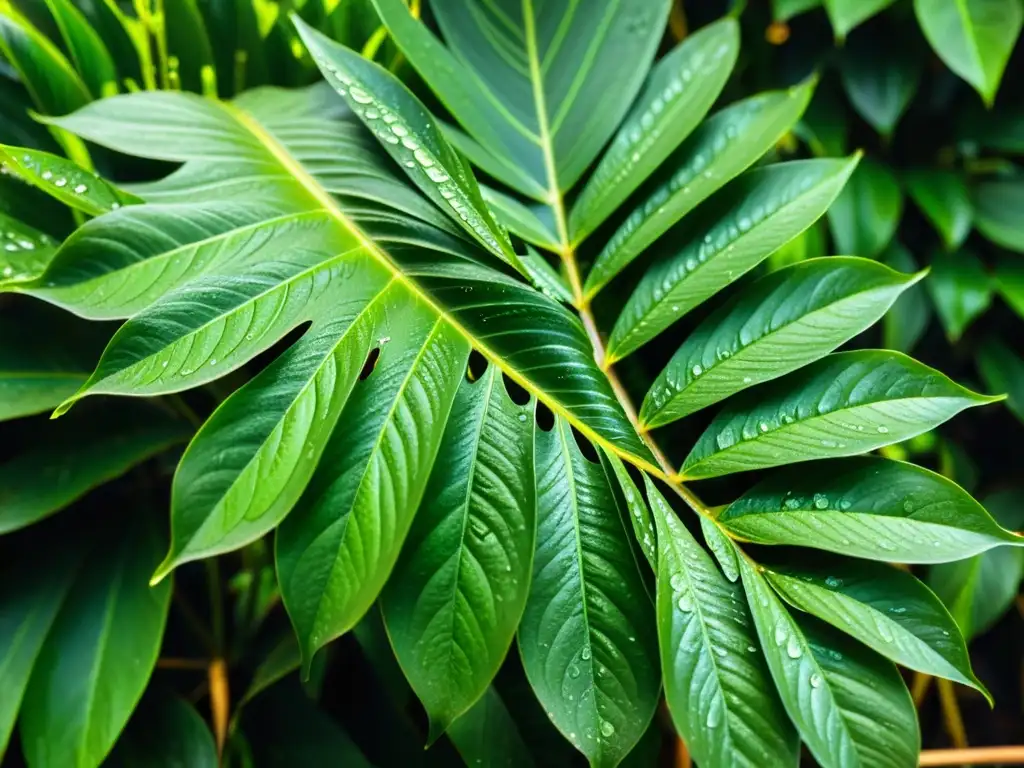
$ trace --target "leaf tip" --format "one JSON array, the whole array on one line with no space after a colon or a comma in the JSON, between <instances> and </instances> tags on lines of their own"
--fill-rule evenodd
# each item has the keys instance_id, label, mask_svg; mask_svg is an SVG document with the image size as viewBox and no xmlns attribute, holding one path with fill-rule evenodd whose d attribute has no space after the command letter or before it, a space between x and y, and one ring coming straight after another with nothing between
<instances>
[{"instance_id":1,"label":"leaf tip","mask_svg":"<svg viewBox=\"0 0 1024 768\"><path fill-rule=\"evenodd\" d=\"M149 581L149 587L156 587L169 575L176 565L171 552L168 554L164 561L157 567Z\"/></svg>"}]
</instances>

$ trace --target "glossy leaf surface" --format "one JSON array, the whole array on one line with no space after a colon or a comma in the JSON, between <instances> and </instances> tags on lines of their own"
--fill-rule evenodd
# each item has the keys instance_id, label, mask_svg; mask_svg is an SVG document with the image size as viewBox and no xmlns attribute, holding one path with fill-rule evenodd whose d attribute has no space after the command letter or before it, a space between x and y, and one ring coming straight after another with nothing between
<instances>
[{"instance_id":1,"label":"glossy leaf surface","mask_svg":"<svg viewBox=\"0 0 1024 768\"><path fill-rule=\"evenodd\" d=\"M842 40L852 30L868 19L892 4L895 0L822 0L827 11L837 39Z\"/></svg>"}]
</instances>

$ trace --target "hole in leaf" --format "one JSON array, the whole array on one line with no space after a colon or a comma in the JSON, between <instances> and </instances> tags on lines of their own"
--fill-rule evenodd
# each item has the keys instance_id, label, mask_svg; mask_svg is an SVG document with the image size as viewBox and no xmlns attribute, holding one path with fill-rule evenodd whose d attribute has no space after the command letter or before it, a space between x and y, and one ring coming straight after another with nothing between
<instances>
[{"instance_id":1,"label":"hole in leaf","mask_svg":"<svg viewBox=\"0 0 1024 768\"><path fill-rule=\"evenodd\" d=\"M359 376L360 381L366 380L372 373L380 356L380 347L374 347L369 353Z\"/></svg>"},{"instance_id":2,"label":"hole in leaf","mask_svg":"<svg viewBox=\"0 0 1024 768\"><path fill-rule=\"evenodd\" d=\"M593 463L599 463L600 461L597 450L593 444L572 426L572 433L584 457L589 461Z\"/></svg>"},{"instance_id":3,"label":"hole in leaf","mask_svg":"<svg viewBox=\"0 0 1024 768\"><path fill-rule=\"evenodd\" d=\"M554 413L544 404L538 401L535 412L535 417L538 427L543 431L548 432L552 430L554 426Z\"/></svg>"},{"instance_id":4,"label":"hole in leaf","mask_svg":"<svg viewBox=\"0 0 1024 768\"><path fill-rule=\"evenodd\" d=\"M470 353L467 366L466 377L470 382L477 381L486 371L489 364L488 360L481 353L474 349Z\"/></svg>"},{"instance_id":5,"label":"hole in leaf","mask_svg":"<svg viewBox=\"0 0 1024 768\"><path fill-rule=\"evenodd\" d=\"M506 391L513 402L518 405L527 405L530 400L530 395L528 391L513 380L507 374L502 374L504 384Z\"/></svg>"}]
</instances>

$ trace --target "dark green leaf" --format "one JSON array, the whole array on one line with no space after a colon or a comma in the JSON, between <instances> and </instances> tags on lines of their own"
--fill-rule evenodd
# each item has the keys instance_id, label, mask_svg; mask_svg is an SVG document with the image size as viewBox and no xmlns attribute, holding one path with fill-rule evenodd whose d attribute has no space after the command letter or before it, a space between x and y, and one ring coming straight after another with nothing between
<instances>
[{"instance_id":1,"label":"dark green leaf","mask_svg":"<svg viewBox=\"0 0 1024 768\"><path fill-rule=\"evenodd\" d=\"M733 398L716 417L689 454L681 471L683 478L697 479L809 460L854 455L902 441L932 429L968 407L994 402L1001 398L981 395L963 388L935 370L894 351L867 350L833 354L786 377Z\"/></svg>"},{"instance_id":2,"label":"dark green leaf","mask_svg":"<svg viewBox=\"0 0 1024 768\"><path fill-rule=\"evenodd\" d=\"M895 0L822 0L831 21L837 39L842 40L856 27L893 3Z\"/></svg>"},{"instance_id":3,"label":"dark green leaf","mask_svg":"<svg viewBox=\"0 0 1024 768\"><path fill-rule=\"evenodd\" d=\"M448 728L448 735L466 764L483 768L532 768L534 761L515 721L494 687L489 687L478 702Z\"/></svg>"},{"instance_id":4,"label":"dark green leaf","mask_svg":"<svg viewBox=\"0 0 1024 768\"><path fill-rule=\"evenodd\" d=\"M73 62L95 99L113 95L118 92L118 76L113 60L102 39L81 11L69 0L46 0L47 5L59 29Z\"/></svg>"},{"instance_id":5,"label":"dark green leaf","mask_svg":"<svg viewBox=\"0 0 1024 768\"><path fill-rule=\"evenodd\" d=\"M583 455L568 424L559 417L552 432L537 431L536 468L538 495L538 533L530 593L519 631L519 646L528 679L552 722L596 766L616 766L642 736L655 712L659 689L654 610L648 599L604 471Z\"/></svg>"},{"instance_id":6,"label":"dark green leaf","mask_svg":"<svg viewBox=\"0 0 1024 768\"><path fill-rule=\"evenodd\" d=\"M291 673L297 671L301 665L301 655L299 645L293 632L288 631L285 637L275 646L271 650L257 667L247 688L238 705L243 706L265 690Z\"/></svg>"},{"instance_id":7,"label":"dark green leaf","mask_svg":"<svg viewBox=\"0 0 1024 768\"><path fill-rule=\"evenodd\" d=\"M794 467L779 472L761 483L723 511L717 520L733 535L759 544L789 544L822 549L851 556L891 562L932 563L962 559L1003 544L1021 544L1024 539L1001 528L978 502L953 482L922 468L905 463L865 457L832 462L812 473L805 467Z\"/></svg>"},{"instance_id":8,"label":"dark green leaf","mask_svg":"<svg viewBox=\"0 0 1024 768\"><path fill-rule=\"evenodd\" d=\"M92 99L88 89L63 55L53 44L26 21L5 14L0 16L0 51L17 71L36 104L37 110L49 115L67 114L87 104Z\"/></svg>"},{"instance_id":9,"label":"dark green leaf","mask_svg":"<svg viewBox=\"0 0 1024 768\"><path fill-rule=\"evenodd\" d=\"M987 238L998 245L1019 252L1024 252L1024 224L1021 220L1019 213L1024 205L1024 175L1015 175L1009 177L992 179L978 183L971 189L971 201L974 207L974 222L979 231Z\"/></svg>"},{"instance_id":10,"label":"dark green leaf","mask_svg":"<svg viewBox=\"0 0 1024 768\"><path fill-rule=\"evenodd\" d=\"M925 287L918 282L903 292L883 318L883 347L909 354L926 331L931 317L931 305ZM918 265L907 249L894 239L881 257L881 261L894 269L904 272L916 272Z\"/></svg>"},{"instance_id":11,"label":"dark green leaf","mask_svg":"<svg viewBox=\"0 0 1024 768\"><path fill-rule=\"evenodd\" d=\"M864 159L859 165L828 212L828 219L836 250L842 254L870 257L877 256L886 246L894 235L902 213L903 196L896 178L886 166L870 159Z\"/></svg>"},{"instance_id":12,"label":"dark green leaf","mask_svg":"<svg viewBox=\"0 0 1024 768\"><path fill-rule=\"evenodd\" d=\"M969 234L972 224L972 207L965 182L961 174L955 171L932 169L916 169L903 175L910 196L919 207L941 236L948 250L954 250L960 246Z\"/></svg>"},{"instance_id":13,"label":"dark green leaf","mask_svg":"<svg viewBox=\"0 0 1024 768\"><path fill-rule=\"evenodd\" d=\"M656 531L650 512L639 490L628 473L624 464L618 456L608 451L603 451L604 457L611 468L622 491L627 513L631 522L635 539L652 569L657 570L657 554Z\"/></svg>"},{"instance_id":14,"label":"dark green leaf","mask_svg":"<svg viewBox=\"0 0 1024 768\"><path fill-rule=\"evenodd\" d=\"M877 37L855 36L843 51L840 72L844 88L854 108L871 125L884 136L891 136L917 88L923 61L904 40L884 40Z\"/></svg>"},{"instance_id":15,"label":"dark green leaf","mask_svg":"<svg viewBox=\"0 0 1024 768\"><path fill-rule=\"evenodd\" d=\"M954 253L938 252L934 254L930 273L924 284L928 288L947 337L951 343L955 343L971 323L990 306L993 293L991 280L980 260L970 251L959 251Z\"/></svg>"},{"instance_id":16,"label":"dark green leaf","mask_svg":"<svg viewBox=\"0 0 1024 768\"><path fill-rule=\"evenodd\" d=\"M979 371L986 385L992 392L1007 394L1006 406L1024 424L1024 360L997 338L993 337L985 340L978 349L976 359Z\"/></svg>"},{"instance_id":17,"label":"dark green leaf","mask_svg":"<svg viewBox=\"0 0 1024 768\"><path fill-rule=\"evenodd\" d=\"M161 5L167 58L161 84L163 88L174 90L180 89L212 96L217 96L217 81L211 44L202 16L198 9L197 0L161 0Z\"/></svg>"},{"instance_id":18,"label":"dark green leaf","mask_svg":"<svg viewBox=\"0 0 1024 768\"><path fill-rule=\"evenodd\" d=\"M50 236L6 214L0 213L0 242L4 246L0 250L0 292L13 287L19 283L29 283L43 273L56 252L56 243Z\"/></svg>"},{"instance_id":19,"label":"dark green leaf","mask_svg":"<svg viewBox=\"0 0 1024 768\"><path fill-rule=\"evenodd\" d=\"M772 14L775 21L785 22L793 17L818 7L822 4L822 0L772 0Z\"/></svg>"},{"instance_id":20,"label":"dark green leaf","mask_svg":"<svg viewBox=\"0 0 1024 768\"><path fill-rule=\"evenodd\" d=\"M269 77L265 46L260 34L256 7L252 0L204 0L199 4L210 39L213 43L213 54L217 77L217 89L221 96L236 95L247 89L266 84ZM350 0L339 4L345 6L354 5Z\"/></svg>"},{"instance_id":21,"label":"dark green leaf","mask_svg":"<svg viewBox=\"0 0 1024 768\"><path fill-rule=\"evenodd\" d=\"M736 299L710 315L687 339L652 385L640 411L641 423L654 427L667 424L761 382L778 378L827 354L878 320L899 295L923 276L900 274L877 262L850 257L833 257L808 260L768 275L747 288Z\"/></svg>"},{"instance_id":22,"label":"dark green leaf","mask_svg":"<svg viewBox=\"0 0 1024 768\"><path fill-rule=\"evenodd\" d=\"M219 765L217 750L210 729L193 706L171 694L147 693L140 704L108 760L103 763L104 768L215 768Z\"/></svg>"},{"instance_id":23,"label":"dark green leaf","mask_svg":"<svg viewBox=\"0 0 1024 768\"><path fill-rule=\"evenodd\" d=\"M997 259L992 275L996 289L1005 301L1021 319L1024 319L1024 260L1012 255L1008 255Z\"/></svg>"}]
</instances>

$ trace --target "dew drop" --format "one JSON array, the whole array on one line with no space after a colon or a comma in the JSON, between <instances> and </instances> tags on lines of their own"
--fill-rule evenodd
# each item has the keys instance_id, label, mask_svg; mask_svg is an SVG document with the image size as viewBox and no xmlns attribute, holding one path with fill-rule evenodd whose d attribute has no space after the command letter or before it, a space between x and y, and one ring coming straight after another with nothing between
<instances>
[{"instance_id":1,"label":"dew drop","mask_svg":"<svg viewBox=\"0 0 1024 768\"><path fill-rule=\"evenodd\" d=\"M756 653L757 649L756 647L752 645L748 645L746 650L750 653Z\"/></svg>"},{"instance_id":2,"label":"dew drop","mask_svg":"<svg viewBox=\"0 0 1024 768\"><path fill-rule=\"evenodd\" d=\"M818 688L821 686L822 680L821 676L815 673L810 676L809 681L812 688Z\"/></svg>"},{"instance_id":3,"label":"dew drop","mask_svg":"<svg viewBox=\"0 0 1024 768\"><path fill-rule=\"evenodd\" d=\"M518 418L520 422L526 422L527 418L526 414L520 414Z\"/></svg>"},{"instance_id":4,"label":"dew drop","mask_svg":"<svg viewBox=\"0 0 1024 768\"><path fill-rule=\"evenodd\" d=\"M592 654L589 646L585 646L581 652L581 658L584 660L589 660Z\"/></svg>"},{"instance_id":5,"label":"dew drop","mask_svg":"<svg viewBox=\"0 0 1024 768\"><path fill-rule=\"evenodd\" d=\"M670 585L673 590L680 591L684 589L686 585L685 577L680 573L675 573L670 578Z\"/></svg>"},{"instance_id":6,"label":"dew drop","mask_svg":"<svg viewBox=\"0 0 1024 768\"><path fill-rule=\"evenodd\" d=\"M81 194L87 191L87 186L84 184L78 184L74 189L75 194Z\"/></svg>"},{"instance_id":7,"label":"dew drop","mask_svg":"<svg viewBox=\"0 0 1024 768\"><path fill-rule=\"evenodd\" d=\"M843 585L843 581L835 576L830 576L825 579L825 583L829 588L834 589L841 587Z\"/></svg>"},{"instance_id":8,"label":"dew drop","mask_svg":"<svg viewBox=\"0 0 1024 768\"><path fill-rule=\"evenodd\" d=\"M42 172L41 177L43 180L48 180L52 178L52 172L48 170L46 170Z\"/></svg>"},{"instance_id":9,"label":"dew drop","mask_svg":"<svg viewBox=\"0 0 1024 768\"><path fill-rule=\"evenodd\" d=\"M776 625L774 632L774 640L776 645L781 647L788 637L788 630L784 622L780 620Z\"/></svg>"},{"instance_id":10,"label":"dew drop","mask_svg":"<svg viewBox=\"0 0 1024 768\"><path fill-rule=\"evenodd\" d=\"M829 503L827 497L821 494L815 494L813 499L815 508L821 510L827 509Z\"/></svg>"},{"instance_id":11,"label":"dew drop","mask_svg":"<svg viewBox=\"0 0 1024 768\"><path fill-rule=\"evenodd\" d=\"M689 613L693 611L693 601L692 596L688 593L687 593L679 597L677 604L679 610L685 613Z\"/></svg>"},{"instance_id":12,"label":"dew drop","mask_svg":"<svg viewBox=\"0 0 1024 768\"><path fill-rule=\"evenodd\" d=\"M760 422L759 427L760 431L763 433L767 433L769 430L769 425L765 422Z\"/></svg>"},{"instance_id":13,"label":"dew drop","mask_svg":"<svg viewBox=\"0 0 1024 768\"><path fill-rule=\"evenodd\" d=\"M712 702L712 704L708 711L706 722L707 728L715 728L721 723L721 706L716 702Z\"/></svg>"},{"instance_id":14,"label":"dew drop","mask_svg":"<svg viewBox=\"0 0 1024 768\"><path fill-rule=\"evenodd\" d=\"M362 104L369 104L373 102L373 98L368 93L357 87L350 87L350 95L355 102Z\"/></svg>"},{"instance_id":15,"label":"dew drop","mask_svg":"<svg viewBox=\"0 0 1024 768\"><path fill-rule=\"evenodd\" d=\"M580 671L579 667L575 665L571 665L568 671L570 678L575 679L580 676Z\"/></svg>"},{"instance_id":16,"label":"dew drop","mask_svg":"<svg viewBox=\"0 0 1024 768\"><path fill-rule=\"evenodd\" d=\"M214 366L217 364L217 360L216 358L212 358L209 362L209 365Z\"/></svg>"},{"instance_id":17,"label":"dew drop","mask_svg":"<svg viewBox=\"0 0 1024 768\"><path fill-rule=\"evenodd\" d=\"M703 372L703 369L701 365L697 364L692 367L691 371L694 377L700 376Z\"/></svg>"},{"instance_id":18,"label":"dew drop","mask_svg":"<svg viewBox=\"0 0 1024 768\"><path fill-rule=\"evenodd\" d=\"M59 178L53 183L59 188L61 188L67 185L67 180L64 178Z\"/></svg>"},{"instance_id":19,"label":"dew drop","mask_svg":"<svg viewBox=\"0 0 1024 768\"><path fill-rule=\"evenodd\" d=\"M419 164L425 168L429 168L435 164L430 155L421 149L416 149L414 152L414 158Z\"/></svg>"},{"instance_id":20,"label":"dew drop","mask_svg":"<svg viewBox=\"0 0 1024 768\"><path fill-rule=\"evenodd\" d=\"M786 651L788 656L793 659L797 659L801 657L803 651L796 637L792 635L787 644Z\"/></svg>"},{"instance_id":21,"label":"dew drop","mask_svg":"<svg viewBox=\"0 0 1024 768\"><path fill-rule=\"evenodd\" d=\"M609 738L614 735L615 731L614 725L610 722L605 720L601 722L600 729L601 733L604 737Z\"/></svg>"}]
</instances>

